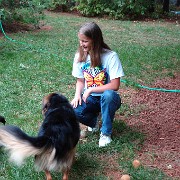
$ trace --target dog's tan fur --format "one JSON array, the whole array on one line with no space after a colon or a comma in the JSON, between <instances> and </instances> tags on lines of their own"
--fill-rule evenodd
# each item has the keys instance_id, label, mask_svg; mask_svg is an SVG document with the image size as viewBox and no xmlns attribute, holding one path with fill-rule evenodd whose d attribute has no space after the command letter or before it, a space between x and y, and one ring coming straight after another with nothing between
<instances>
[{"instance_id":1,"label":"dog's tan fur","mask_svg":"<svg viewBox=\"0 0 180 180\"><path fill-rule=\"evenodd\" d=\"M22 165L26 157L33 156L42 153L42 149L36 149L30 145L30 143L26 141L22 141L22 140L15 137L11 134L9 132L5 131L3 127L0 130L0 140L1 144L5 147L5 149L9 151L10 157L10 161L16 162L15 163L20 166L21 165Z\"/></svg>"}]
</instances>

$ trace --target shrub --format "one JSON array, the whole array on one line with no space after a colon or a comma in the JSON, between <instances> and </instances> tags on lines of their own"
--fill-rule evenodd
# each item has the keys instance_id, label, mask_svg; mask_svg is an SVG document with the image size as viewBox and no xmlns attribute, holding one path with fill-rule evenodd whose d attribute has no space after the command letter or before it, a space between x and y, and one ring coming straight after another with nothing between
<instances>
[{"instance_id":1,"label":"shrub","mask_svg":"<svg viewBox=\"0 0 180 180\"><path fill-rule=\"evenodd\" d=\"M43 7L40 1L41 0L29 0L31 1L25 0L15 0L17 1L11 0L0 0L0 5L1 7L0 12L1 18L3 21L3 23L9 24L13 22L13 21L26 23L35 25L36 26L37 26L40 20L43 19L44 15L43 13L44 5Z\"/></svg>"},{"instance_id":2,"label":"shrub","mask_svg":"<svg viewBox=\"0 0 180 180\"><path fill-rule=\"evenodd\" d=\"M134 19L139 17L144 16L149 13L152 8L154 4L152 3L155 1L150 0L146 1L142 0L112 0L76 0L77 4L76 8L82 15L87 16L102 16L107 15L115 19L121 19L127 17L131 19Z\"/></svg>"},{"instance_id":3,"label":"shrub","mask_svg":"<svg viewBox=\"0 0 180 180\"><path fill-rule=\"evenodd\" d=\"M75 6L75 0L42 0L41 2L44 6L46 9L51 10L55 10L64 11L62 12L66 11L70 11L71 9L71 8Z\"/></svg>"},{"instance_id":4,"label":"shrub","mask_svg":"<svg viewBox=\"0 0 180 180\"><path fill-rule=\"evenodd\" d=\"M106 13L105 9L107 8L110 3L110 0L76 0L76 5L77 3L76 9L84 16L98 16L105 15Z\"/></svg>"}]
</instances>

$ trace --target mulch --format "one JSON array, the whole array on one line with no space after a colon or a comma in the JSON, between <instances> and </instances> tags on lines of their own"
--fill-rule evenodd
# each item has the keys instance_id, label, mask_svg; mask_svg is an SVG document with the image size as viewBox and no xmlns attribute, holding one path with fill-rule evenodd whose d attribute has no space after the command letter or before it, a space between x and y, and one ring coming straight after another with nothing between
<instances>
[{"instance_id":1,"label":"mulch","mask_svg":"<svg viewBox=\"0 0 180 180\"><path fill-rule=\"evenodd\" d=\"M164 172L169 176L175 178L180 178L180 93L164 92L156 91L152 91L144 89L140 89L135 91L131 94L130 108L144 107L140 111L138 116L131 116L125 120L130 127L135 128L142 132L146 135L146 139L140 152L137 152L137 157L141 162L145 166L158 168ZM180 89L180 74L176 74L174 78L169 78L161 80L156 81L153 87L159 88L172 89ZM128 91L128 87L124 92L127 97L127 92L131 92L133 91ZM122 94L123 96L123 90L121 90Z\"/></svg>"}]
</instances>

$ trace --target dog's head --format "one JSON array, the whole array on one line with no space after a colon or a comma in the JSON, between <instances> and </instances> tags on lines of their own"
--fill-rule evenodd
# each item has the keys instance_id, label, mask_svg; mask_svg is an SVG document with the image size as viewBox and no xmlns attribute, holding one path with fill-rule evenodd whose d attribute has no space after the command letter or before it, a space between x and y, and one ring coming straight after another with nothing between
<instances>
[{"instance_id":1,"label":"dog's head","mask_svg":"<svg viewBox=\"0 0 180 180\"><path fill-rule=\"evenodd\" d=\"M44 115L50 108L53 109L60 107L60 105L64 103L68 103L68 102L67 98L62 95L58 93L52 93L50 94L46 96L45 95L42 101L42 114Z\"/></svg>"}]
</instances>

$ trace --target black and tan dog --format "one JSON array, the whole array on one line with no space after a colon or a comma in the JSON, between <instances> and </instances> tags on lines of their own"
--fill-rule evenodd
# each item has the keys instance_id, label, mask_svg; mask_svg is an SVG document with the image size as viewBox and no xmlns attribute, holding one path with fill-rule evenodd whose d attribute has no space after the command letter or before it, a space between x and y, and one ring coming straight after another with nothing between
<instances>
[{"instance_id":1,"label":"black and tan dog","mask_svg":"<svg viewBox=\"0 0 180 180\"><path fill-rule=\"evenodd\" d=\"M21 165L25 159L30 156L35 156L35 165L37 170L41 171L45 171L46 177L47 180L51 180L52 179L50 171L63 171L63 180L68 180L68 176L75 154L75 149L79 139L80 135L80 131L79 124L76 119L73 109L68 101L65 97L57 93L53 93L43 98L43 105L42 112L44 116L44 120L41 126L37 137L32 137L28 135L19 128L15 126L0 126L0 144L4 146L6 150L8 150L10 154L10 160L14 161L16 164Z\"/></svg>"}]
</instances>

